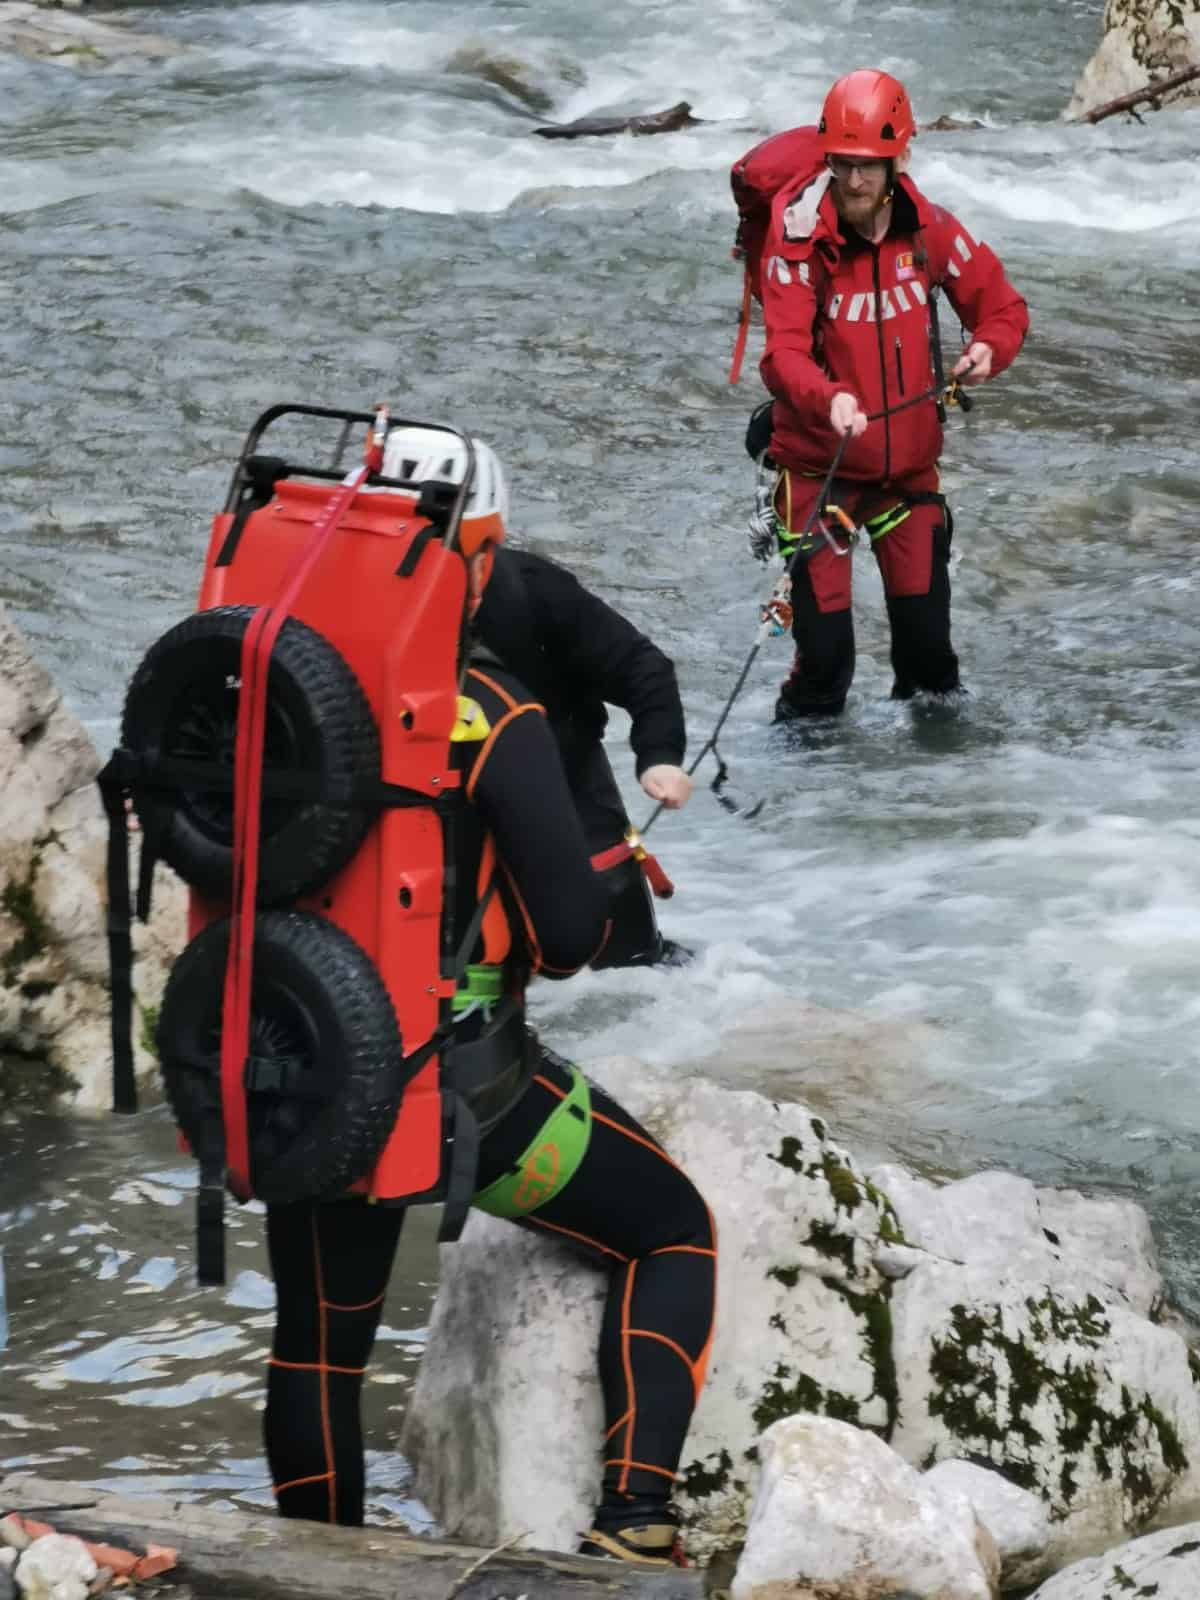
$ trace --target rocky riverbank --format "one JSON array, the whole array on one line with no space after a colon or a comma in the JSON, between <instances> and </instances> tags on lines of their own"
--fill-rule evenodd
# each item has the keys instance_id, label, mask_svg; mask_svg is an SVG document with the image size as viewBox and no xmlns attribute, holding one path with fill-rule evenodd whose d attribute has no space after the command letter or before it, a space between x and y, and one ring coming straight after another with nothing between
<instances>
[{"instance_id":1,"label":"rocky riverbank","mask_svg":"<svg viewBox=\"0 0 1200 1600\"><path fill-rule=\"evenodd\" d=\"M55 1098L77 1109L99 1109L111 1101L108 960L104 888L107 830L95 781L101 760L85 729L63 704L60 694L0 605L0 1105L22 1103L44 1108ZM185 897L183 887L168 870L159 868L150 923L136 930L135 984L140 1025L134 1028L139 1076L153 1075L149 1036L168 968L184 939Z\"/></svg>"},{"instance_id":2,"label":"rocky riverbank","mask_svg":"<svg viewBox=\"0 0 1200 1600\"><path fill-rule=\"evenodd\" d=\"M1133 1203L1043 1188L998 1171L939 1186L893 1165L865 1171L810 1111L621 1059L594 1073L699 1180L715 1215L721 1248L716 1346L682 1464L681 1497L690 1551L737 1569L736 1600L911 1595L916 1600L986 1600L1000 1589L1021 1591L1082 1556L1122 1543L1151 1524L1200 1515L1200 1367L1166 1306L1146 1217ZM403 1441L421 1496L448 1532L490 1546L520 1532L546 1548L569 1549L591 1510L602 1409L593 1363L606 1281L548 1243L476 1214L459 1246L442 1251L440 1291ZM554 1472L545 1473L546 1440L554 1439ZM1200 1557L1186 1566L1200 1593Z\"/></svg>"}]
</instances>

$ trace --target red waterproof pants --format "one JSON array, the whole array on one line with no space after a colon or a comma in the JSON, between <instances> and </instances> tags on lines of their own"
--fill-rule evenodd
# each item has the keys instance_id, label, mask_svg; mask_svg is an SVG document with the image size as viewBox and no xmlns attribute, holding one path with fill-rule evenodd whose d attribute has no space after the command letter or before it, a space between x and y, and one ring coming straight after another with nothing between
<instances>
[{"instance_id":1,"label":"red waterproof pants","mask_svg":"<svg viewBox=\"0 0 1200 1600\"><path fill-rule=\"evenodd\" d=\"M883 581L892 638L893 698L908 699L919 690L944 694L959 688L958 661L950 641L950 587L947 573L953 522L938 489L936 469L887 485L835 482L829 497L858 526L887 525L907 507L908 514L874 538L871 544ZM811 549L801 549L792 568L793 634L797 648L792 673L781 687L780 716L834 715L842 710L854 672L855 648L852 612L852 558L832 550L819 533ZM819 481L783 472L775 502L781 525L797 533L805 527L821 487ZM827 519L836 542L844 547L847 537L833 519Z\"/></svg>"}]
</instances>

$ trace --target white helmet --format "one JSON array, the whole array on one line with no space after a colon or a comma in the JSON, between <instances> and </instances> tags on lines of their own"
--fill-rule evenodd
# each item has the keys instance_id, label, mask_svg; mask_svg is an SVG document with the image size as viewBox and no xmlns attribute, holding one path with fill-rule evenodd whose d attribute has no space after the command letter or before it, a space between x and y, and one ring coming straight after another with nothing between
<instances>
[{"instance_id":1,"label":"white helmet","mask_svg":"<svg viewBox=\"0 0 1200 1600\"><path fill-rule=\"evenodd\" d=\"M418 486L429 479L461 484L466 471L467 453L463 439L438 429L416 426L397 426L388 433L383 453L382 476ZM466 555L488 542L503 541L508 513L508 495L504 472L493 450L480 439L471 438L475 459L475 469L460 530L460 541Z\"/></svg>"}]
</instances>

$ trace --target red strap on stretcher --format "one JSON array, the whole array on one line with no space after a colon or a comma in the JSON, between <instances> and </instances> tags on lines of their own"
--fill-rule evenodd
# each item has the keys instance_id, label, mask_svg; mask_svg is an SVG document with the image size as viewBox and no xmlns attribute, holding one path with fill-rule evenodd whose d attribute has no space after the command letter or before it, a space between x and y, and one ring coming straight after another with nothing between
<instances>
[{"instance_id":1,"label":"red strap on stretcher","mask_svg":"<svg viewBox=\"0 0 1200 1600\"><path fill-rule=\"evenodd\" d=\"M233 873L230 941L224 982L220 1073L227 1179L232 1192L242 1200L251 1196L245 1074L249 1048L255 910L258 870L268 674L272 649L299 591L331 537L335 533L372 467L365 465L346 478L315 521L312 532L286 574L276 603L256 609L244 634L240 657L241 689L235 748Z\"/></svg>"}]
</instances>

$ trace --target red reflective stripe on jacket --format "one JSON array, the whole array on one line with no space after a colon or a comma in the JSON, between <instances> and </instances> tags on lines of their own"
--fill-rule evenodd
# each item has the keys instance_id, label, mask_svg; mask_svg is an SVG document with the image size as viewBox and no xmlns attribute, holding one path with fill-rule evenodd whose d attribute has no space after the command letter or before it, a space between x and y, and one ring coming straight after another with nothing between
<instances>
[{"instance_id":1,"label":"red reflective stripe on jacket","mask_svg":"<svg viewBox=\"0 0 1200 1600\"><path fill-rule=\"evenodd\" d=\"M939 284L965 326L994 349L993 372L1002 371L1015 357L1029 324L1025 303L1006 278L995 253L972 238L952 214L929 203L906 176L898 180L917 217L917 228L889 234L877 248L845 248L831 194L825 193L816 212L816 227L807 239L787 239L783 216L793 196L777 196L761 285L767 342L760 370L776 401L772 454L781 464L812 473L825 471L838 443L827 417L835 393L851 392L868 414L895 407L931 386L929 294ZM871 424L846 450L839 476L860 481L889 481L929 469L942 453L942 430L932 400ZM818 251L822 259L819 273L813 263ZM947 348L947 369L954 364Z\"/></svg>"}]
</instances>

